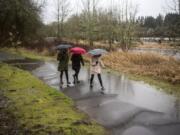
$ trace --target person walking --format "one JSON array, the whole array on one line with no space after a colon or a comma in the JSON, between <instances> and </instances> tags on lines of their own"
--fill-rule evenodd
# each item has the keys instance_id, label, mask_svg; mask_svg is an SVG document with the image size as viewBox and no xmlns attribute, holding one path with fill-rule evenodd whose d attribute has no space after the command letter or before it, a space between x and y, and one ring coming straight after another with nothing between
<instances>
[{"instance_id":1,"label":"person walking","mask_svg":"<svg viewBox=\"0 0 180 135\"><path fill-rule=\"evenodd\" d=\"M74 76L73 74L74 81L73 82L74 84L79 83L80 83L79 79L78 75L79 77L79 73L81 68L81 63L84 67L84 62L83 58L81 54L74 54L76 53L72 54L71 58L72 64L72 68L75 72Z\"/></svg>"},{"instance_id":2,"label":"person walking","mask_svg":"<svg viewBox=\"0 0 180 135\"><path fill-rule=\"evenodd\" d=\"M93 88L93 82L95 74L97 74L99 82L100 82L102 93L104 93L103 90L104 92L104 88L101 76L101 71L103 67L104 69L104 65L100 58L102 56L100 55L95 55L93 56L92 57L92 58L90 62L90 70L91 74L90 83L90 88Z\"/></svg>"},{"instance_id":3,"label":"person walking","mask_svg":"<svg viewBox=\"0 0 180 135\"><path fill-rule=\"evenodd\" d=\"M60 71L60 83L62 86L63 82L63 74L65 71L67 86L69 86L70 82L69 83L68 70L69 56L68 49L61 49L61 51L60 49L57 57L58 62L59 61L58 67L58 71Z\"/></svg>"}]
</instances>

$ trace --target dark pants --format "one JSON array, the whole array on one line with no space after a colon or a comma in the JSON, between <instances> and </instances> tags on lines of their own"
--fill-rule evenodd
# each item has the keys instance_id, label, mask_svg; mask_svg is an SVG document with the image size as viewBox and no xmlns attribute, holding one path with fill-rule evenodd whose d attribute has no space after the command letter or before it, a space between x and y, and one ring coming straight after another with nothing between
<instances>
[{"instance_id":1,"label":"dark pants","mask_svg":"<svg viewBox=\"0 0 180 135\"><path fill-rule=\"evenodd\" d=\"M103 87L103 83L101 78L101 74L97 74L99 82L100 82L101 87ZM94 74L91 74L90 85L92 85L93 84Z\"/></svg>"},{"instance_id":2,"label":"dark pants","mask_svg":"<svg viewBox=\"0 0 180 135\"><path fill-rule=\"evenodd\" d=\"M67 83L69 83L68 70L62 70L60 73L60 82L63 83L63 78L62 80L63 76L64 71L65 72L66 78Z\"/></svg>"},{"instance_id":3,"label":"dark pants","mask_svg":"<svg viewBox=\"0 0 180 135\"><path fill-rule=\"evenodd\" d=\"M73 69L75 72L74 76L73 74L74 80L74 82L79 81L79 80L78 76L80 71L80 67L76 68L73 68Z\"/></svg>"}]
</instances>

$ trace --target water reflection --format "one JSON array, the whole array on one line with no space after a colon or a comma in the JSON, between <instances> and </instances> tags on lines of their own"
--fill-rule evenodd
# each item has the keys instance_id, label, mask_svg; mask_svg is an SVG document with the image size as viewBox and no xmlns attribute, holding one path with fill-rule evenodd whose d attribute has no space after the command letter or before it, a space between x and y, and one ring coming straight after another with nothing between
<instances>
[{"instance_id":1,"label":"water reflection","mask_svg":"<svg viewBox=\"0 0 180 135\"><path fill-rule=\"evenodd\" d=\"M180 111L180 101L173 97L173 96L165 94L165 93L160 91L153 87L142 82L138 82L130 80L124 75L120 75L120 76L109 73L104 72L102 75L103 82L106 90L107 95L118 95L113 97L113 100L126 102L138 107L145 108L152 111L161 112L172 115L178 119L179 119ZM93 97L100 96L100 86L97 77L94 80L94 88L92 89L89 88L89 82L90 74L88 69L82 67L79 77L81 81L80 85L73 86L73 84L71 88L67 88L63 89L64 93L68 95L75 99ZM59 86L59 74L57 71L57 63L50 62L33 71L33 73L37 76L41 78L49 85L56 88L61 90ZM70 67L69 70L69 76L71 83L73 79L72 76L73 72Z\"/></svg>"},{"instance_id":2,"label":"water reflection","mask_svg":"<svg viewBox=\"0 0 180 135\"><path fill-rule=\"evenodd\" d=\"M105 78L103 78L105 82L105 86L107 90L108 93L111 94L117 94L122 96L129 97L129 98L134 96L134 94L135 94L132 86L132 82L127 79L124 75L117 76L113 76L111 75L113 74L109 73L103 76Z\"/></svg>"},{"instance_id":3,"label":"water reflection","mask_svg":"<svg viewBox=\"0 0 180 135\"><path fill-rule=\"evenodd\" d=\"M175 116L177 120L180 120L180 99L177 99L175 102L176 114L176 116Z\"/></svg>"}]
</instances>

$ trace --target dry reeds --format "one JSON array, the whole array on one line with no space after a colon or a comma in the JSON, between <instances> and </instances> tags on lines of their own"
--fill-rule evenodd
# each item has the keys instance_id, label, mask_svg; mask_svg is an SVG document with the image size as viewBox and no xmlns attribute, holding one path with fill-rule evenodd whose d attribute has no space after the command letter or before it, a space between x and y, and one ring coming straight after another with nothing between
<instances>
[{"instance_id":1,"label":"dry reeds","mask_svg":"<svg viewBox=\"0 0 180 135\"><path fill-rule=\"evenodd\" d=\"M173 84L180 84L180 61L178 61L173 58L159 55L150 53L149 54L139 53L140 54L134 53L114 52L102 58L106 66L117 71L128 73L132 73L133 74L149 76L154 77L157 79L164 80L169 82Z\"/></svg>"}]
</instances>

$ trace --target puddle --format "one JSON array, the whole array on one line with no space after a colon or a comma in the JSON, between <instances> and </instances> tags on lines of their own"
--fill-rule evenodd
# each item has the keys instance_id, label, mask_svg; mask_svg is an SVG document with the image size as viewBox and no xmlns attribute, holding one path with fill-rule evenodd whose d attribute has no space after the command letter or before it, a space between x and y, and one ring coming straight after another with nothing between
<instances>
[{"instance_id":1,"label":"puddle","mask_svg":"<svg viewBox=\"0 0 180 135\"><path fill-rule=\"evenodd\" d=\"M113 94L117 96L113 99L128 103L138 107L143 108L154 111L159 112L165 113L174 117L179 117L180 103L176 98L163 92L156 89L156 88L142 82L141 82L130 80L126 77L122 75L123 76L118 76L108 73L103 73L102 78L103 78L103 82L106 90L106 94L108 94L112 95ZM86 68L82 68L79 76L80 80L82 80L80 85L73 87L69 88L69 90L63 90L71 97L75 99L79 98L84 97L88 98L88 95L92 95L89 93L100 91L100 88L99 83L97 77L95 77L94 82L94 88L92 89L89 88L89 79L90 77L89 72ZM57 63L53 62L48 62L39 68L33 71L33 75L34 74L43 80L48 84L56 88L60 88L59 85L59 74L57 71ZM72 76L73 72L70 66L69 71L69 76L71 83L73 78ZM75 93L72 89L76 89Z\"/></svg>"}]
</instances>

